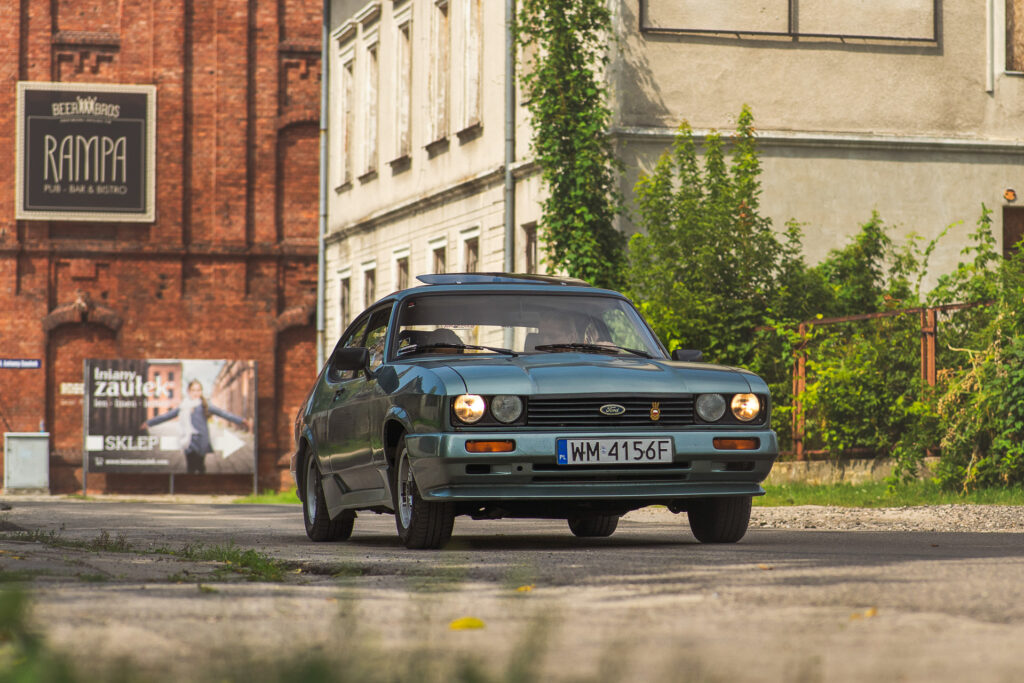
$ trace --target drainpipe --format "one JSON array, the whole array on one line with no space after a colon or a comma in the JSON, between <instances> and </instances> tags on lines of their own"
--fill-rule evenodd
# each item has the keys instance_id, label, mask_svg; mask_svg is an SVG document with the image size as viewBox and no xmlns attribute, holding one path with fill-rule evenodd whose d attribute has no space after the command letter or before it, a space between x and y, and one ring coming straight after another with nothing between
<instances>
[{"instance_id":1,"label":"drainpipe","mask_svg":"<svg viewBox=\"0 0 1024 683\"><path fill-rule=\"evenodd\" d=\"M316 369L318 373L324 363L325 327L325 237L327 230L327 191L328 187L327 168L327 104L329 65L330 0L323 0L322 11L321 78L319 136L319 204L316 315Z\"/></svg>"},{"instance_id":2,"label":"drainpipe","mask_svg":"<svg viewBox=\"0 0 1024 683\"><path fill-rule=\"evenodd\" d=\"M504 210L504 262L503 267L505 272L515 272L515 181L513 173L513 166L515 159L515 44L512 27L515 19L515 0L505 0L505 11L506 32L505 41L506 46L505 65L505 109Z\"/></svg>"}]
</instances>

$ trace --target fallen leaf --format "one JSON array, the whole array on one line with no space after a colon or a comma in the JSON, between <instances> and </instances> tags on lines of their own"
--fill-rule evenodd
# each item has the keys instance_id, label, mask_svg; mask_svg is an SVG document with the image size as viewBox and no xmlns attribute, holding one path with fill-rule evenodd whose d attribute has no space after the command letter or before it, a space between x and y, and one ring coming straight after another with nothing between
<instances>
[{"instance_id":1,"label":"fallen leaf","mask_svg":"<svg viewBox=\"0 0 1024 683\"><path fill-rule=\"evenodd\" d=\"M485 627L484 621L474 617L465 617L454 620L449 625L450 630L464 630L481 629Z\"/></svg>"},{"instance_id":2,"label":"fallen leaf","mask_svg":"<svg viewBox=\"0 0 1024 683\"><path fill-rule=\"evenodd\" d=\"M769 571L774 569L775 568L771 566L766 564L757 564L758 568L762 570Z\"/></svg>"},{"instance_id":3,"label":"fallen leaf","mask_svg":"<svg viewBox=\"0 0 1024 683\"><path fill-rule=\"evenodd\" d=\"M534 584L531 584L527 585L522 585L517 588L517 592L529 592L533 590L534 586Z\"/></svg>"}]
</instances>

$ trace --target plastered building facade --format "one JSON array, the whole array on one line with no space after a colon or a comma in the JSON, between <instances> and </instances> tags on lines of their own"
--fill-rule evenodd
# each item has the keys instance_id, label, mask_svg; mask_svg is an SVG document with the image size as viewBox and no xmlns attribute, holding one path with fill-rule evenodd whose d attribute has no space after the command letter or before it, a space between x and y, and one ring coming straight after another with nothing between
<instances>
[{"instance_id":1,"label":"plastered building facade","mask_svg":"<svg viewBox=\"0 0 1024 683\"><path fill-rule=\"evenodd\" d=\"M1024 17L1019 0L907 0L898 3L826 2L819 0L611 0L617 37L608 69L615 147L625 166L620 189L629 204L638 174L651 169L685 119L700 137L714 129L729 134L744 103L753 110L762 152L763 210L780 230L789 219L803 224L808 262L814 263L845 243L877 209L898 240L913 233L930 240L951 223L964 221L940 242L931 260L933 274L953 268L983 204L992 210L996 235L1007 247L1021 237L1021 200L1011 199L1023 187ZM333 1L329 58L329 180L326 246L326 338L333 341L363 305L429 271L500 270L504 261L504 3L480 0ZM515 268L522 271L537 267L535 226L542 189L530 160L528 115L520 97L516 104ZM618 226L627 235L638 229L625 216Z\"/></svg>"}]
</instances>

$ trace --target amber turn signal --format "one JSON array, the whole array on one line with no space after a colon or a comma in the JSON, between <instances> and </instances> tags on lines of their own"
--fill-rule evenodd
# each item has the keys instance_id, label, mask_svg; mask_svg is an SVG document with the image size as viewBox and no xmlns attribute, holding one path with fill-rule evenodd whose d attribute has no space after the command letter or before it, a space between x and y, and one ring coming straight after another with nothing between
<instances>
[{"instance_id":1,"label":"amber turn signal","mask_svg":"<svg viewBox=\"0 0 1024 683\"><path fill-rule=\"evenodd\" d=\"M728 438L718 437L713 439L713 444L714 448L722 450L756 450L759 446L759 439L755 438Z\"/></svg>"},{"instance_id":2,"label":"amber turn signal","mask_svg":"<svg viewBox=\"0 0 1024 683\"><path fill-rule=\"evenodd\" d=\"M515 450L515 440L505 440L485 441L481 440L479 441L467 441L465 445L466 451L472 453L494 453L511 452Z\"/></svg>"}]
</instances>

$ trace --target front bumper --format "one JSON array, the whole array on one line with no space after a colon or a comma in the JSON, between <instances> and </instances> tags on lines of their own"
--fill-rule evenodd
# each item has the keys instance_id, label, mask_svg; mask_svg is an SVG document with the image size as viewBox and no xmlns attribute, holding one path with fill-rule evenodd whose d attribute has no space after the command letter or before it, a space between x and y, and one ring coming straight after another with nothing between
<instances>
[{"instance_id":1,"label":"front bumper","mask_svg":"<svg viewBox=\"0 0 1024 683\"><path fill-rule=\"evenodd\" d=\"M772 430L721 430L705 431L650 432L630 431L594 433L480 432L407 435L406 441L413 471L422 498L435 501L618 500L660 501L709 496L764 495L760 484L767 476L778 454L777 438ZM596 438L600 437L631 438L673 438L675 453L673 463L629 465L556 465L556 440L562 438ZM515 440L515 449L507 453L468 453L465 446L467 440ZM715 437L759 439L759 448L752 450L723 450L713 447Z\"/></svg>"}]
</instances>

